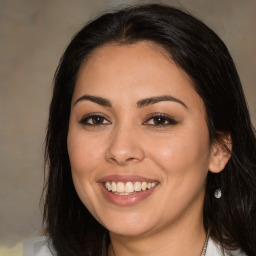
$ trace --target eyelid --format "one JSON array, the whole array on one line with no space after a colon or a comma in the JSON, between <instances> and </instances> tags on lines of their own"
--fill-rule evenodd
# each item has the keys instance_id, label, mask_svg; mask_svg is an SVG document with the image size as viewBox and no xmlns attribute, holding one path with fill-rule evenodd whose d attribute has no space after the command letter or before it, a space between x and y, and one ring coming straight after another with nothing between
<instances>
[{"instance_id":1,"label":"eyelid","mask_svg":"<svg viewBox=\"0 0 256 256\"><path fill-rule=\"evenodd\" d=\"M108 121L107 125L108 124L111 124L111 121L109 121L110 118L109 117L102 113L96 112L91 112L93 113L89 113L85 115L80 119L79 123L83 125L89 125L93 126L94 124L85 123L87 122L85 121L91 119L89 118L97 117L101 117ZM95 126L104 125L106 125L106 123L102 124L95 124Z\"/></svg>"},{"instance_id":2,"label":"eyelid","mask_svg":"<svg viewBox=\"0 0 256 256\"><path fill-rule=\"evenodd\" d=\"M178 123L174 118L169 115L165 113L157 112L149 114L146 118L146 121L143 122L144 125L160 127L174 125ZM158 124L160 125L152 124L147 124L147 122L153 118L156 118L154 117L159 117L163 118L167 121L169 122L166 124Z\"/></svg>"}]
</instances>

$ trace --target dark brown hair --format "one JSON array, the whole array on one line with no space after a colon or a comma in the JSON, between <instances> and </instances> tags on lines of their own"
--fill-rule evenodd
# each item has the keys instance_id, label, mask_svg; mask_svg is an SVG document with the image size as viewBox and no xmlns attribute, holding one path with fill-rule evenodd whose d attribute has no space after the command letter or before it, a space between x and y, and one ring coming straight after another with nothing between
<instances>
[{"instance_id":1,"label":"dark brown hair","mask_svg":"<svg viewBox=\"0 0 256 256\"><path fill-rule=\"evenodd\" d=\"M163 47L172 57L176 64L184 70L193 82L195 89L204 102L207 114L210 139L221 143L219 133L229 135L232 141L232 150L230 159L223 171L218 174L208 173L204 206L204 228L211 231L211 237L223 244L225 248L240 248L250 255L256 255L256 140L239 77L231 57L225 45L215 33L199 20L188 14L175 8L161 5L142 5L103 15L82 28L75 36L67 48L61 59L55 75L55 82L49 117L46 145L45 161L49 168L45 191L44 221L55 249L60 256L87 255L106 255L109 242L108 231L94 219L78 197L72 181L70 164L67 149L67 139L71 100L79 69L83 61L94 49L107 43L114 42L121 44L132 44L144 40L151 41ZM218 188L222 189L222 196L219 200L214 197L214 191Z\"/></svg>"}]
</instances>

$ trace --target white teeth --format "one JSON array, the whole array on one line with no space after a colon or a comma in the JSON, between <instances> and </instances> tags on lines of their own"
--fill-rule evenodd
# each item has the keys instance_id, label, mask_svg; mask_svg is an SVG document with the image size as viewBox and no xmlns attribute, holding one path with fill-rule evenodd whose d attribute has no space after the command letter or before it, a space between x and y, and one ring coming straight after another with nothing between
<instances>
[{"instance_id":1,"label":"white teeth","mask_svg":"<svg viewBox=\"0 0 256 256\"><path fill-rule=\"evenodd\" d=\"M148 190L156 186L157 184L157 182L141 182L137 181L133 183L134 182L125 182L127 183L121 182L117 182L111 181L113 182L105 182L105 188L109 191L111 191L119 195L128 195L132 194L136 192Z\"/></svg>"},{"instance_id":2,"label":"white teeth","mask_svg":"<svg viewBox=\"0 0 256 256\"><path fill-rule=\"evenodd\" d=\"M141 189L141 182L135 182L134 187L135 192L136 191L140 191Z\"/></svg>"},{"instance_id":3,"label":"white teeth","mask_svg":"<svg viewBox=\"0 0 256 256\"><path fill-rule=\"evenodd\" d=\"M125 192L129 193L130 192L134 192L134 187L132 182L127 182L125 186Z\"/></svg>"},{"instance_id":4,"label":"white teeth","mask_svg":"<svg viewBox=\"0 0 256 256\"><path fill-rule=\"evenodd\" d=\"M147 182L142 182L142 190L145 191L147 187Z\"/></svg>"},{"instance_id":5,"label":"white teeth","mask_svg":"<svg viewBox=\"0 0 256 256\"><path fill-rule=\"evenodd\" d=\"M118 193L122 193L125 192L125 187L123 182L118 182L117 185L117 191Z\"/></svg>"},{"instance_id":6,"label":"white teeth","mask_svg":"<svg viewBox=\"0 0 256 256\"><path fill-rule=\"evenodd\" d=\"M112 186L111 185L108 181L107 183L106 181L105 186L108 191L111 191Z\"/></svg>"},{"instance_id":7,"label":"white teeth","mask_svg":"<svg viewBox=\"0 0 256 256\"><path fill-rule=\"evenodd\" d=\"M117 186L115 182L112 182L112 189L111 187L112 192L116 192L117 190Z\"/></svg>"}]
</instances>

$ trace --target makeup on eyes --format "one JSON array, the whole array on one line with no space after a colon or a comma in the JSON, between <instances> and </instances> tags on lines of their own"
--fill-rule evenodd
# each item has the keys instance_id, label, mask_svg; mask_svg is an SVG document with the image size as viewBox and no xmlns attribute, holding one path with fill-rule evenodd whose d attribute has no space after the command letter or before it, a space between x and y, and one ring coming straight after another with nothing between
<instances>
[{"instance_id":1,"label":"makeup on eyes","mask_svg":"<svg viewBox=\"0 0 256 256\"><path fill-rule=\"evenodd\" d=\"M177 124L178 123L175 119L164 113L152 113L147 116L145 121L141 123L143 124L142 125L152 126L159 127L164 127ZM82 118L79 122L80 124L88 126L94 126L109 125L112 123L111 122L107 116L101 113L91 113L82 117Z\"/></svg>"},{"instance_id":2,"label":"makeup on eyes","mask_svg":"<svg viewBox=\"0 0 256 256\"><path fill-rule=\"evenodd\" d=\"M178 104L172 101L163 101L150 104L146 104L138 108L134 108L135 112L131 114L131 118L137 119L140 124L150 127L156 127L160 128L169 127L173 126L179 123L182 118L182 113L187 110L187 107L183 107L182 104ZM77 114L79 123L84 126L98 127L106 125L111 125L116 121L120 120L120 117L117 117L117 113L124 115L128 115L125 111L126 107L122 106L118 108L113 105L109 106L103 106L91 101L83 100L83 104L79 104L75 107ZM123 107L123 110L119 110L122 108ZM131 112L129 111L129 116Z\"/></svg>"},{"instance_id":3,"label":"makeup on eyes","mask_svg":"<svg viewBox=\"0 0 256 256\"><path fill-rule=\"evenodd\" d=\"M92 125L90 126L97 125L104 125L111 124L108 117L102 113L94 112L96 113L90 113L82 117L82 118L79 122L80 124L85 125Z\"/></svg>"},{"instance_id":4,"label":"makeup on eyes","mask_svg":"<svg viewBox=\"0 0 256 256\"><path fill-rule=\"evenodd\" d=\"M177 124L177 121L175 119L168 115L164 113L151 113L153 114L149 114L146 121L142 124L146 125L159 126L164 126L173 125Z\"/></svg>"}]
</instances>

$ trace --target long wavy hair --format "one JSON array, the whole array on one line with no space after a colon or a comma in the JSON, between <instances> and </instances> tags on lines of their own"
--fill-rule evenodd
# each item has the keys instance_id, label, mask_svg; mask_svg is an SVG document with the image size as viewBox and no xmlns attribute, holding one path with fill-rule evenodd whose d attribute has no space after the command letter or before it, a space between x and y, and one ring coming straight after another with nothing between
<instances>
[{"instance_id":1,"label":"long wavy hair","mask_svg":"<svg viewBox=\"0 0 256 256\"><path fill-rule=\"evenodd\" d=\"M162 5L152 4L132 7L106 14L84 26L72 39L61 59L55 75L53 95L50 107L48 127L46 138L45 160L47 177L44 192L44 223L55 250L59 256L71 256L88 255L92 256L107 255L107 249L110 241L108 231L95 220L80 200L76 192L72 181L71 170L67 148L67 139L71 100L79 69L84 60L98 47L113 42L123 45L133 44L144 40L153 42L163 47L170 55L176 64L183 69L192 81L195 90L204 102L207 114L209 133L211 143L216 142L223 144L221 133L226 135L232 140L232 150L230 159L222 172L215 174L209 172L207 177L203 216L204 225L206 230L210 230L212 238L222 244L225 249L240 248L249 255L256 255L256 144L255 133L252 125L240 80L232 59L225 45L213 31L193 16L175 8ZM219 200L214 197L215 189L221 189L223 195Z\"/></svg>"}]
</instances>

